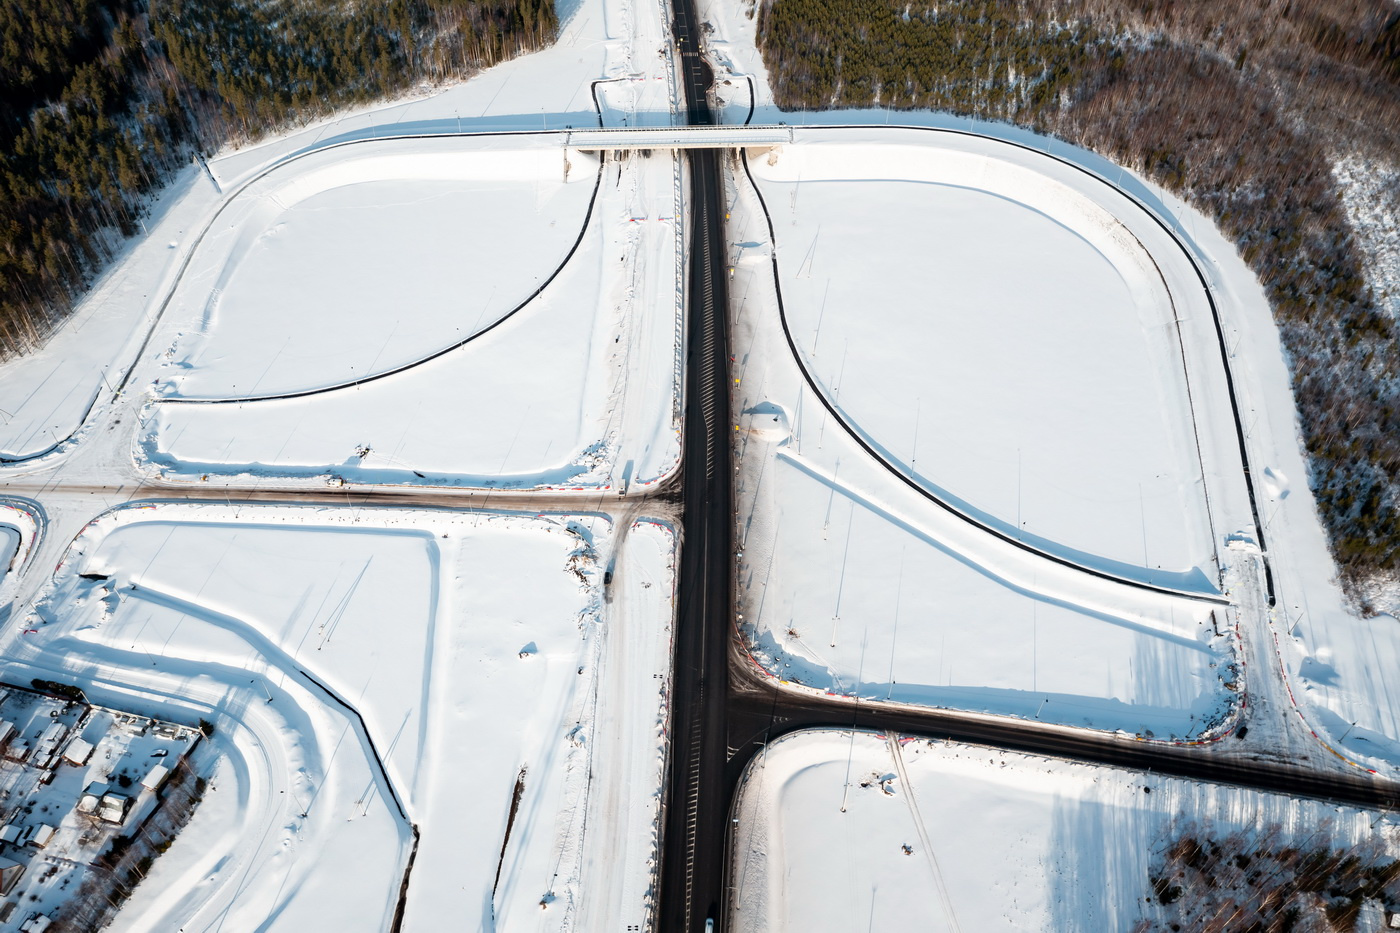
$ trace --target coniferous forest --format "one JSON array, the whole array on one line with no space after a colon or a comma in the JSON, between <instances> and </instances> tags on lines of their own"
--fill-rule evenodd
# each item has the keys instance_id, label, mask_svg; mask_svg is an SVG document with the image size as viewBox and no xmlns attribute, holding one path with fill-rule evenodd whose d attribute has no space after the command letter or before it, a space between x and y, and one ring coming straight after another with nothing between
<instances>
[{"instance_id":1,"label":"coniferous forest","mask_svg":"<svg viewBox=\"0 0 1400 933\"><path fill-rule=\"evenodd\" d=\"M196 153L211 152L230 139L254 138L274 128L402 91L417 82L455 78L552 41L557 28L552 0L397 0L357 4L313 0L26 0L0 4L0 282L0 354L9 355L34 347L62 319L124 237L137 231L149 194Z\"/></svg>"},{"instance_id":2,"label":"coniferous forest","mask_svg":"<svg viewBox=\"0 0 1400 933\"><path fill-rule=\"evenodd\" d=\"M1400 9L1387 0L842 0L759 0L755 10L760 45L778 106L792 110L844 107L928 108L1024 126L1099 152L1152 178L1216 220L1258 276L1271 302L1290 364L1312 487L1345 585L1364 610L1371 585L1400 577L1400 351L1396 323L1368 290L1361 250L1344 210L1331 165L1346 156L1394 164L1400 151Z\"/></svg>"}]
</instances>

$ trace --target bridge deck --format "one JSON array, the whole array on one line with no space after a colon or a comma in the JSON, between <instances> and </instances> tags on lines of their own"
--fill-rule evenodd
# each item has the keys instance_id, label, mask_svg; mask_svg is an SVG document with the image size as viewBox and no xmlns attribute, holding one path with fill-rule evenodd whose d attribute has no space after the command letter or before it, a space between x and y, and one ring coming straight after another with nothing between
<instances>
[{"instance_id":1,"label":"bridge deck","mask_svg":"<svg viewBox=\"0 0 1400 933\"><path fill-rule=\"evenodd\" d=\"M692 125L694 126L606 128L567 131L565 144L571 148L586 150L619 149L723 149L756 147L790 143L792 139L792 127L785 125Z\"/></svg>"}]
</instances>

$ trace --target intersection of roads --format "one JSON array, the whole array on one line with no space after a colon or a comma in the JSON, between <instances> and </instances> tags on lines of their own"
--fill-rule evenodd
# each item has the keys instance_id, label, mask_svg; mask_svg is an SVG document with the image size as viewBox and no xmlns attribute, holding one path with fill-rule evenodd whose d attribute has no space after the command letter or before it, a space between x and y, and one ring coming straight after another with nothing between
<instances>
[{"instance_id":1,"label":"intersection of roads","mask_svg":"<svg viewBox=\"0 0 1400 933\"><path fill-rule=\"evenodd\" d=\"M1400 787L1365 771L1321 767L1311 759L1329 754L1319 746L1313 754L1221 754L1210 746L1181 746L1017 720L792 692L756 671L740 646L736 629L734 463L725 196L725 167L741 170L739 148L687 146L690 183L683 459L678 477L652 490L628 494L623 508L678 519L682 532L673 676L669 759L656 930L694 932L725 928L727 861L734 796L745 767L767 743L795 730L813 727L885 731L982 745L1386 809L1400 808ZM76 451L54 469L21 470L6 485L7 498L44 512L29 560L37 569L53 565L91 516L132 501L226 501L223 494L144 483L125 466L105 462L106 453ZM411 507L587 508L593 500L549 495L363 488L317 494L269 483L237 493L238 501ZM702 29L693 0L677 0L673 28L687 123L698 128L716 124L708 99L714 77L703 56ZM8 651L13 677L61 677L11 634ZM120 384L105 408L104 423L135 415L136 398L123 398ZM42 582L42 575L28 574L14 605L24 606ZM615 511L615 494L595 500L598 511ZM102 476L129 476L128 482L105 483ZM1253 713L1286 716L1286 709ZM565 144L585 149L586 139Z\"/></svg>"}]
</instances>

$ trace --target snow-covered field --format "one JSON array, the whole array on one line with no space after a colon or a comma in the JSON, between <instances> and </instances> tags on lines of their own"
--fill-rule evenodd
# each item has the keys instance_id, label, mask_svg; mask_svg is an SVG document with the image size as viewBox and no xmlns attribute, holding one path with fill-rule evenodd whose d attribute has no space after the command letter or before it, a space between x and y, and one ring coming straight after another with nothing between
<instances>
[{"instance_id":1,"label":"snow-covered field","mask_svg":"<svg viewBox=\"0 0 1400 933\"><path fill-rule=\"evenodd\" d=\"M864 437L920 483L1001 529L1095 563L1140 566L1169 573L1213 568L1213 543L1175 317L1193 318L1208 328L1208 310L1188 265L1152 239L1153 255L1142 244L1151 221L1132 229L1086 191L984 147L931 134L894 131L843 139L806 135L799 144L749 162L775 229L782 296L792 337L823 392Z\"/></svg>"},{"instance_id":2,"label":"snow-covered field","mask_svg":"<svg viewBox=\"0 0 1400 933\"><path fill-rule=\"evenodd\" d=\"M27 570L35 552L36 541L41 529L41 519L34 511L32 505L21 500L12 500L0 497L0 620L6 619L11 611L11 605L23 574Z\"/></svg>"},{"instance_id":3,"label":"snow-covered field","mask_svg":"<svg viewBox=\"0 0 1400 933\"><path fill-rule=\"evenodd\" d=\"M808 472L806 462L781 455L768 467L774 534L758 548L767 559L753 563L758 615L750 630L752 654L765 670L788 682L848 696L1008 715L1093 728L1153 734L1162 738L1194 738L1225 723L1234 694L1222 686L1233 681L1228 615L1222 607L1185 600L1144 597L1122 586L1109 593L1057 590L1053 579L1034 589L1034 581L1002 578L995 566L978 566L883 499Z\"/></svg>"},{"instance_id":4,"label":"snow-covered field","mask_svg":"<svg viewBox=\"0 0 1400 933\"><path fill-rule=\"evenodd\" d=\"M1228 729L1237 680L1233 617L1221 588L1225 537L1252 528L1208 304L1190 266L1151 219L1098 182L1035 153L991 141L904 129L799 130L794 145L754 157L734 178L734 270L745 630L759 666L782 679L821 691L1182 739Z\"/></svg>"},{"instance_id":5,"label":"snow-covered field","mask_svg":"<svg viewBox=\"0 0 1400 933\"><path fill-rule=\"evenodd\" d=\"M311 154L273 171L244 189L217 218L174 294L163 333L170 337L138 441L138 461L163 478L190 481L217 475L498 488L608 488L657 482L674 470L679 458L679 311L672 272L679 247L679 166L668 152L601 164L596 157L562 149L555 139L483 140L450 137L356 143Z\"/></svg>"},{"instance_id":6,"label":"snow-covered field","mask_svg":"<svg viewBox=\"0 0 1400 933\"><path fill-rule=\"evenodd\" d=\"M160 385L161 396L216 399L273 396L362 381L401 368L467 340L527 301L557 270L583 233L600 175L596 159L576 155L571 159L556 146L508 147L497 141L443 137L358 144L315 152L259 178L226 203L179 283L167 314L196 326L165 351L172 374Z\"/></svg>"},{"instance_id":7,"label":"snow-covered field","mask_svg":"<svg viewBox=\"0 0 1400 933\"><path fill-rule=\"evenodd\" d=\"M1188 830L1218 838L1234 833L1283 845L1320 846L1344 852L1364 842L1379 842L1392 859L1400 852L1400 836L1391 816L1277 795L964 745L868 733L831 730L793 733L772 744L752 763L743 781L732 845L731 929L742 931L864 930L1077 931L1132 930L1137 921L1159 916L1150 879L1172 837ZM1366 917L1378 920L1373 904Z\"/></svg>"},{"instance_id":8,"label":"snow-covered field","mask_svg":"<svg viewBox=\"0 0 1400 933\"><path fill-rule=\"evenodd\" d=\"M548 904L547 929L570 928L586 915L620 924L646 918L655 856L674 545L669 527L641 520L620 531L602 516L171 504L118 510L96 520L75 543L28 624L36 629L14 653L32 668L62 672L97 692L154 694L143 702L209 718L219 727L214 742L227 757L189 831L160 863L163 882L142 887L126 911L127 929L304 928L310 923L345 929L388 926L415 841L405 914L406 929L436 929L447 915L513 925ZM614 895L584 904L603 872ZM616 575L611 606L602 576L609 567Z\"/></svg>"}]
</instances>

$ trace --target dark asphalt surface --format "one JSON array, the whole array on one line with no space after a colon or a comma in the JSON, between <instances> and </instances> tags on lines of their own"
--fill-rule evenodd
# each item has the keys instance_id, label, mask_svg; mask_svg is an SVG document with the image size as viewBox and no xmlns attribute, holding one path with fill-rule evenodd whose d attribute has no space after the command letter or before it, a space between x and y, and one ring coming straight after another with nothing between
<instances>
[{"instance_id":1,"label":"dark asphalt surface","mask_svg":"<svg viewBox=\"0 0 1400 933\"><path fill-rule=\"evenodd\" d=\"M1149 784L1151 773L1208 781L1368 807L1400 809L1400 785L1356 769L1350 773L1322 772L1319 767L1331 754L1319 744L1303 758L1224 758L1210 746L1177 746L1080 730L1052 727L1020 720L976 717L951 711L900 709L881 704L803 695L783 690L751 673L734 676L728 718L735 745L726 773L731 793L749 760L765 743L797 729L812 727L883 730L987 746L993 748L1122 767L1149 773L1143 780ZM1236 741L1227 737L1222 744Z\"/></svg>"},{"instance_id":2,"label":"dark asphalt surface","mask_svg":"<svg viewBox=\"0 0 1400 933\"><path fill-rule=\"evenodd\" d=\"M690 150L687 154L690 177L691 235L686 363L686 406L682 479L684 510L672 695L670 766L663 844L658 930L700 933L719 909L728 803L726 761L729 634L733 627L733 537L732 492L733 468L728 367L729 358L721 150ZM713 75L699 55L698 22L691 1L677 3L674 29L681 55L681 72L691 125L710 125L713 121L706 97Z\"/></svg>"},{"instance_id":3,"label":"dark asphalt surface","mask_svg":"<svg viewBox=\"0 0 1400 933\"><path fill-rule=\"evenodd\" d=\"M682 480L684 506L671 718L671 741L656 930L703 933L708 918L724 931L727 836L732 799L745 768L765 743L798 729L824 727L897 732L1020 752L1134 769L1149 789L1155 774L1209 781L1369 807L1400 809L1400 786L1357 769L1347 774L1321 770L1329 752L1321 746L1296 759L1220 755L1212 746L1176 746L1016 720L975 717L951 711L911 709L784 691L756 672L736 647L734 609L733 460L725 256L723 150L689 150L691 241L686 372L686 407ZM713 75L699 54L700 23L691 0L677 0L673 28L681 56L681 76L691 125L714 123L707 98Z\"/></svg>"}]
</instances>

